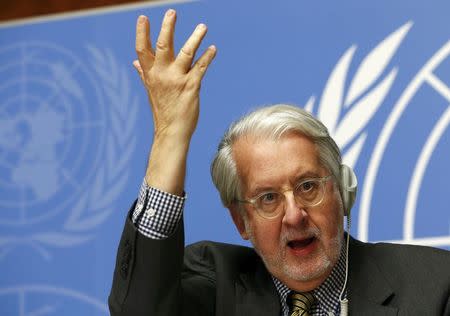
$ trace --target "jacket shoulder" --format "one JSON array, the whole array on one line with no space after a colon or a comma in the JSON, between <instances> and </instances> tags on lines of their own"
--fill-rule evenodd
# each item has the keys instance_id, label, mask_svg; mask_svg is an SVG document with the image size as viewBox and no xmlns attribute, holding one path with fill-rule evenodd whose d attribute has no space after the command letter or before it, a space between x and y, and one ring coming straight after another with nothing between
<instances>
[{"instance_id":1,"label":"jacket shoulder","mask_svg":"<svg viewBox=\"0 0 450 316\"><path fill-rule=\"evenodd\" d=\"M450 269L449 262L450 264L450 251L426 246L402 244L386 243L382 242L378 243L366 243L359 241L353 240L355 247L363 250L378 258L377 261L383 261L383 259L396 259L397 264L406 263L411 267L418 266L425 264L433 264L440 265L447 264L447 268ZM413 261L410 259L416 259Z\"/></svg>"},{"instance_id":2,"label":"jacket shoulder","mask_svg":"<svg viewBox=\"0 0 450 316\"><path fill-rule=\"evenodd\" d=\"M426 283L435 282L450 285L450 251L426 246L385 243L365 243L353 240L354 250L358 256L369 258L375 263L384 274L388 275L390 280L404 280L413 283L421 284L422 281ZM359 257L354 259L359 261Z\"/></svg>"}]
</instances>

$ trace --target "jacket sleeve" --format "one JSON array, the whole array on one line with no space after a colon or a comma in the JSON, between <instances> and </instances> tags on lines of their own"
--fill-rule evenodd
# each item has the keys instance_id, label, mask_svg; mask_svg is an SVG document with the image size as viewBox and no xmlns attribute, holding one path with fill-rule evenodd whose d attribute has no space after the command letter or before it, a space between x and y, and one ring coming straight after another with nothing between
<instances>
[{"instance_id":1,"label":"jacket sleeve","mask_svg":"<svg viewBox=\"0 0 450 316\"><path fill-rule=\"evenodd\" d=\"M172 235L165 239L157 240L146 237L138 232L130 217L130 211L125 224L118 249L112 287L108 302L111 316L140 316L207 315L211 315L213 307L214 284L207 278L200 274L183 272L184 242L184 226L182 220Z\"/></svg>"},{"instance_id":2,"label":"jacket sleeve","mask_svg":"<svg viewBox=\"0 0 450 316\"><path fill-rule=\"evenodd\" d=\"M139 233L131 220L131 211L129 211L118 249L112 287L109 299L110 313L114 316L118 315L122 316L129 315L137 316L142 315L179 315L178 310L180 304L173 303L182 299L180 281L184 250L184 238L182 221L175 233L166 239L158 240L150 239ZM133 205L131 210L135 210Z\"/></svg>"}]
</instances>

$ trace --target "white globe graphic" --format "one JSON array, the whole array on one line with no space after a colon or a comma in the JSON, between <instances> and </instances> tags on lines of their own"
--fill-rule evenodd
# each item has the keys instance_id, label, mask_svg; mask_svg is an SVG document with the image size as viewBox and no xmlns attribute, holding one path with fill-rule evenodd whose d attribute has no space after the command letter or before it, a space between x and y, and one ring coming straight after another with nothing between
<instances>
[{"instance_id":1,"label":"white globe graphic","mask_svg":"<svg viewBox=\"0 0 450 316\"><path fill-rule=\"evenodd\" d=\"M99 162L99 153L103 147L104 131L104 106L98 83L92 75L88 64L68 50L50 43L36 42L26 42L0 48L0 58L5 62L0 67L0 76L2 80L0 87L0 175L0 224L19 226L33 224L56 215L63 210L67 210L86 185ZM91 100L97 100L94 105Z\"/></svg>"},{"instance_id":2,"label":"white globe graphic","mask_svg":"<svg viewBox=\"0 0 450 316\"><path fill-rule=\"evenodd\" d=\"M448 195L448 160L450 113L450 89L439 70L450 58L450 42L446 42L425 64L414 77L395 104L384 125L373 150L364 180L359 213L358 236L361 240L380 240L370 232L382 222L386 229L395 232L390 241L405 243L444 247L450 247L450 219L447 199ZM386 209L392 206L389 201L402 199L401 209L395 209L389 214L376 214L383 206L373 207L376 198L380 201L384 199ZM376 193L377 187L385 185L387 180L392 182L392 190L398 191L397 195L380 197ZM424 115L416 115L414 122L410 123L410 132L406 132L401 123L408 120L408 113L419 104L422 109L415 111ZM396 168L385 167L386 161L393 158L398 160ZM407 178L401 172L408 172ZM402 227L400 233L395 227ZM403 147L400 141L403 136ZM412 152L414 146L418 149ZM421 135L420 139L414 136ZM402 187L397 190L395 186ZM403 177L402 182L398 179Z\"/></svg>"},{"instance_id":3,"label":"white globe graphic","mask_svg":"<svg viewBox=\"0 0 450 316\"><path fill-rule=\"evenodd\" d=\"M448 168L448 156L450 145L450 87L448 75L448 63L450 59L450 40L426 60L420 70L405 83L392 107L388 104L389 114L375 115L392 89L401 65L390 66L392 58L397 52L413 23L409 21L390 34L375 46L359 63L353 76L349 71L357 46L353 45L345 51L330 74L318 105L314 104L315 98L311 97L305 107L308 111L317 112L317 116L326 126L343 153L343 162L353 168L359 162L366 167L366 173L359 173L358 190L359 210L353 211L353 220L357 215L357 238L363 241L387 241L443 247L450 247L450 221L447 197L450 193L448 183L450 172ZM372 128L377 125L381 126L380 131Z\"/></svg>"}]
</instances>

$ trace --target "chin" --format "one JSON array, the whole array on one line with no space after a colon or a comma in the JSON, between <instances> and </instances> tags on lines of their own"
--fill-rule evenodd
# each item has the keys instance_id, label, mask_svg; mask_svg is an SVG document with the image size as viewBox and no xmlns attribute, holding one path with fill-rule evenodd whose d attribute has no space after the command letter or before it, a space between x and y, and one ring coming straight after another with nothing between
<instances>
[{"instance_id":1,"label":"chin","mask_svg":"<svg viewBox=\"0 0 450 316\"><path fill-rule=\"evenodd\" d=\"M289 279L297 281L304 282L311 281L322 277L330 273L334 264L334 262L324 254L314 256L308 260L300 263L295 262L291 263L284 263L282 266L282 271L285 276Z\"/></svg>"},{"instance_id":2,"label":"chin","mask_svg":"<svg viewBox=\"0 0 450 316\"><path fill-rule=\"evenodd\" d=\"M282 268L285 275L290 279L303 282L328 277L339 258L341 252L343 240L342 234L338 233L331 241L328 247L328 252L324 247L320 247L316 252L311 254L308 258L304 258L300 261L295 259L291 262L284 256L285 259Z\"/></svg>"},{"instance_id":3,"label":"chin","mask_svg":"<svg viewBox=\"0 0 450 316\"><path fill-rule=\"evenodd\" d=\"M322 246L306 257L301 258L291 257L284 251L275 256L264 256L259 250L255 248L265 264L270 273L281 280L291 280L301 282L307 282L328 277L339 258L342 246L342 239L339 235L332 239L327 252L323 246Z\"/></svg>"}]
</instances>

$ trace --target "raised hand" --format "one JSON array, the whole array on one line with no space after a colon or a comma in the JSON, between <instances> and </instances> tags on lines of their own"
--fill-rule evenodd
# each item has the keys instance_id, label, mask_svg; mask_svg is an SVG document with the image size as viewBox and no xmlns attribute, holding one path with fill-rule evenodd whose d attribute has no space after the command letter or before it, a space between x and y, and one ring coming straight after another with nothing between
<instances>
[{"instance_id":1,"label":"raised hand","mask_svg":"<svg viewBox=\"0 0 450 316\"><path fill-rule=\"evenodd\" d=\"M174 194L181 195L184 189L184 183L187 155L191 138L197 124L199 113L199 95L202 78L216 53L216 47L210 46L194 63L194 57L207 30L205 24L199 24L184 45L176 57L175 56L173 43L176 14L175 10L168 10L165 15L156 45L156 51L152 46L149 35L150 29L148 18L144 16L138 17L136 32L136 48L138 59L133 63L139 74L147 91L152 110L154 122L154 139L145 179L149 185Z\"/></svg>"},{"instance_id":2,"label":"raised hand","mask_svg":"<svg viewBox=\"0 0 450 316\"><path fill-rule=\"evenodd\" d=\"M165 136L178 137L184 140L190 139L198 121L199 107L199 93L202 79L209 65L215 56L216 50L214 46L210 46L195 63L193 63L196 52L207 31L205 24L199 24L175 58L173 41L176 15L175 10L168 10L165 15L156 45L156 52L152 47L149 35L150 25L147 17L143 16L138 17L136 32L136 51L139 58L133 64L138 71L148 93L154 120L155 136Z\"/></svg>"}]
</instances>

